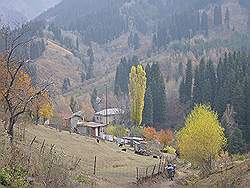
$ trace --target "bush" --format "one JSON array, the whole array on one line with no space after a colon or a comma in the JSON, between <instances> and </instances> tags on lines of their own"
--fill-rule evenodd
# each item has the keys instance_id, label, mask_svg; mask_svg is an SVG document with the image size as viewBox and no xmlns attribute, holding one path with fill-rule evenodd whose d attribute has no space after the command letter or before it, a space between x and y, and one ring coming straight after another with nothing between
<instances>
[{"instance_id":1,"label":"bush","mask_svg":"<svg viewBox=\"0 0 250 188\"><path fill-rule=\"evenodd\" d=\"M0 169L0 184L4 185L5 186L16 187L20 187L24 188L29 186L29 183L27 181L27 175L28 175L27 171L22 168L21 166L18 166L12 169L8 167L7 167Z\"/></svg>"},{"instance_id":2,"label":"bush","mask_svg":"<svg viewBox=\"0 0 250 188\"><path fill-rule=\"evenodd\" d=\"M176 150L176 149L171 146L167 146L162 150L164 153L175 154Z\"/></svg>"},{"instance_id":3,"label":"bush","mask_svg":"<svg viewBox=\"0 0 250 188\"><path fill-rule=\"evenodd\" d=\"M91 178L84 174L81 174L77 176L76 175L75 180L79 183L81 183L94 186L96 184Z\"/></svg>"},{"instance_id":4,"label":"bush","mask_svg":"<svg viewBox=\"0 0 250 188\"><path fill-rule=\"evenodd\" d=\"M142 127L140 126L133 126L130 130L130 136L133 137L143 137L144 131Z\"/></svg>"},{"instance_id":5,"label":"bush","mask_svg":"<svg viewBox=\"0 0 250 188\"><path fill-rule=\"evenodd\" d=\"M232 155L233 160L238 161L244 161L246 158L246 156L241 154L236 154Z\"/></svg>"},{"instance_id":6,"label":"bush","mask_svg":"<svg viewBox=\"0 0 250 188\"><path fill-rule=\"evenodd\" d=\"M106 132L108 134L113 136L122 137L127 136L128 132L126 128L124 126L118 125L111 125L107 127Z\"/></svg>"},{"instance_id":7,"label":"bush","mask_svg":"<svg viewBox=\"0 0 250 188\"><path fill-rule=\"evenodd\" d=\"M146 139L146 140L150 141L158 139L157 138L157 130L156 132L155 128L151 127L145 127L144 130L144 136Z\"/></svg>"},{"instance_id":8,"label":"bush","mask_svg":"<svg viewBox=\"0 0 250 188\"><path fill-rule=\"evenodd\" d=\"M11 175L7 172L5 168L1 168L0 171L0 185L9 186L10 186L11 179Z\"/></svg>"}]
</instances>

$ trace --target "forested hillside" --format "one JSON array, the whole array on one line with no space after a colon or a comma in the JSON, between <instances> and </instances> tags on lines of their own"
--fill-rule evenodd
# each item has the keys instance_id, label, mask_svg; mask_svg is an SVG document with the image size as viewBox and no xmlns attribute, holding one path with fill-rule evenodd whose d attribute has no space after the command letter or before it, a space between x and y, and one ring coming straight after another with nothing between
<instances>
[{"instance_id":1,"label":"forested hillside","mask_svg":"<svg viewBox=\"0 0 250 188\"><path fill-rule=\"evenodd\" d=\"M250 143L250 0L244 0L37 0L0 0L0 143L0 151L5 152L0 157L0 185L14 187L26 187L39 185L47 187L72 187L89 185L93 187L105 185L127 187L140 183L144 186L144 180L150 183L155 181L164 187L187 186L205 184L209 187L215 184L235 187L245 182L248 177L239 178L240 174L232 172L239 163L244 169L243 173L249 172L248 157ZM171 166L177 174L168 172L170 180L161 172L169 161L177 163L177 167ZM82 147L71 148L72 143L77 146L77 142L83 142ZM106 162L112 157L119 160ZM40 148L32 148L33 144ZM61 150L66 150L65 156ZM157 164L150 164L157 160Z\"/></svg>"}]
</instances>

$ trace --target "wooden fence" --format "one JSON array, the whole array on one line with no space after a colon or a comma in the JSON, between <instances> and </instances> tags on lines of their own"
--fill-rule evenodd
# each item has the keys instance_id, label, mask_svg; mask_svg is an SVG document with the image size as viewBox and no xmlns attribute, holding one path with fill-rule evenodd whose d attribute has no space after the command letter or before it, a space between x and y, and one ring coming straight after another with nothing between
<instances>
[{"instance_id":1,"label":"wooden fence","mask_svg":"<svg viewBox=\"0 0 250 188\"><path fill-rule=\"evenodd\" d=\"M152 166L144 167L136 167L136 179L138 184L142 183L150 179L163 174L165 173L165 168L168 162L167 158L163 158L165 159L160 159L159 163Z\"/></svg>"}]
</instances>

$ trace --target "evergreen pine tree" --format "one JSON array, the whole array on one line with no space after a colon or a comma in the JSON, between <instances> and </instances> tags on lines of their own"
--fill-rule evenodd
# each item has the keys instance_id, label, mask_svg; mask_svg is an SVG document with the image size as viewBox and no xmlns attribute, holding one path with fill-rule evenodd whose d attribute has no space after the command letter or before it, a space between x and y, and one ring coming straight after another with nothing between
<instances>
[{"instance_id":1,"label":"evergreen pine tree","mask_svg":"<svg viewBox=\"0 0 250 188\"><path fill-rule=\"evenodd\" d=\"M153 104L153 121L155 125L160 124L162 124L166 122L166 109L167 103L166 98L165 87L165 83L162 75L158 64L156 63L154 63L151 68L152 83L151 90L152 88Z\"/></svg>"},{"instance_id":2,"label":"evergreen pine tree","mask_svg":"<svg viewBox=\"0 0 250 188\"><path fill-rule=\"evenodd\" d=\"M151 70L151 66L148 64L147 63L145 70L147 77L146 91L144 101L144 105L143 116L142 125L148 125L148 126L153 124L153 99L151 87L152 83Z\"/></svg>"},{"instance_id":3,"label":"evergreen pine tree","mask_svg":"<svg viewBox=\"0 0 250 188\"><path fill-rule=\"evenodd\" d=\"M96 88L95 87L91 95L91 104L93 108L95 111L96 112L100 110L98 105L97 102L97 97L98 97Z\"/></svg>"},{"instance_id":4,"label":"evergreen pine tree","mask_svg":"<svg viewBox=\"0 0 250 188\"><path fill-rule=\"evenodd\" d=\"M134 50L135 50L139 49L140 45L140 39L138 33L135 33L133 37L133 46Z\"/></svg>"},{"instance_id":5,"label":"evergreen pine tree","mask_svg":"<svg viewBox=\"0 0 250 188\"><path fill-rule=\"evenodd\" d=\"M144 101L144 105L143 116L142 125L151 126L153 125L153 99L152 95L151 86L149 85L146 90Z\"/></svg>"},{"instance_id":6,"label":"evergreen pine tree","mask_svg":"<svg viewBox=\"0 0 250 188\"><path fill-rule=\"evenodd\" d=\"M71 84L69 78L65 78L63 82L62 91L64 93L68 91L71 86Z\"/></svg>"},{"instance_id":7,"label":"evergreen pine tree","mask_svg":"<svg viewBox=\"0 0 250 188\"><path fill-rule=\"evenodd\" d=\"M243 138L243 136L242 131L238 128L236 128L233 132L233 134L228 137L228 151L232 154L243 154L246 150L246 144Z\"/></svg>"},{"instance_id":8,"label":"evergreen pine tree","mask_svg":"<svg viewBox=\"0 0 250 188\"><path fill-rule=\"evenodd\" d=\"M188 60L186 71L185 88L185 103L191 102L192 94L193 77L192 64L191 60Z\"/></svg>"},{"instance_id":9,"label":"evergreen pine tree","mask_svg":"<svg viewBox=\"0 0 250 188\"><path fill-rule=\"evenodd\" d=\"M245 150L245 146L246 146L241 130L237 127L239 127L235 120L235 113L233 107L232 107L229 105L227 105L227 107L223 115L222 120L222 126L224 127L225 131L225 136L227 137L228 141L227 150L232 154L243 153Z\"/></svg>"},{"instance_id":10,"label":"evergreen pine tree","mask_svg":"<svg viewBox=\"0 0 250 188\"><path fill-rule=\"evenodd\" d=\"M217 82L215 68L213 62L210 60L209 60L206 66L206 70L205 75L206 84L207 86L205 87L206 91L205 93L207 93L207 97L205 97L205 102L210 103L210 104L214 109L215 105L215 101Z\"/></svg>"},{"instance_id":11,"label":"evergreen pine tree","mask_svg":"<svg viewBox=\"0 0 250 188\"><path fill-rule=\"evenodd\" d=\"M152 47L154 52L156 52L158 49L158 44L157 40L158 42L157 36L155 33L153 36L152 43Z\"/></svg>"},{"instance_id":12,"label":"evergreen pine tree","mask_svg":"<svg viewBox=\"0 0 250 188\"><path fill-rule=\"evenodd\" d=\"M89 58L89 62L87 68L86 79L88 80L93 78L94 74L93 71L94 73L94 53L92 48L90 44L89 50L88 48L87 53L87 54Z\"/></svg>"},{"instance_id":13,"label":"evergreen pine tree","mask_svg":"<svg viewBox=\"0 0 250 188\"><path fill-rule=\"evenodd\" d=\"M221 25L222 25L222 10L221 6L215 6L214 11L214 25L218 26Z\"/></svg>"},{"instance_id":14,"label":"evergreen pine tree","mask_svg":"<svg viewBox=\"0 0 250 188\"><path fill-rule=\"evenodd\" d=\"M79 52L79 38L77 36L76 43L76 48Z\"/></svg>"},{"instance_id":15,"label":"evergreen pine tree","mask_svg":"<svg viewBox=\"0 0 250 188\"><path fill-rule=\"evenodd\" d=\"M133 33L131 31L130 34L128 38L128 44L129 48L132 48L133 46Z\"/></svg>"},{"instance_id":16,"label":"evergreen pine tree","mask_svg":"<svg viewBox=\"0 0 250 188\"><path fill-rule=\"evenodd\" d=\"M178 65L178 73L179 77L182 77L184 72L184 69L183 64L181 61Z\"/></svg>"},{"instance_id":17,"label":"evergreen pine tree","mask_svg":"<svg viewBox=\"0 0 250 188\"><path fill-rule=\"evenodd\" d=\"M242 84L238 81L234 86L233 88L232 95L232 104L236 113L236 121L237 121L239 125L243 125L245 123L244 120L245 117L244 116L245 109L244 108L245 103L244 92L244 88Z\"/></svg>"},{"instance_id":18,"label":"evergreen pine tree","mask_svg":"<svg viewBox=\"0 0 250 188\"><path fill-rule=\"evenodd\" d=\"M185 92L185 84L184 77L181 81L179 89L179 98L181 103L184 104L185 104L185 97L186 99Z\"/></svg>"},{"instance_id":19,"label":"evergreen pine tree","mask_svg":"<svg viewBox=\"0 0 250 188\"><path fill-rule=\"evenodd\" d=\"M206 83L205 76L206 65L204 59L202 59L198 67L196 67L195 74L194 82L193 97L193 105L198 104L205 103L208 101L205 101L206 91L205 89L208 85L208 83Z\"/></svg>"},{"instance_id":20,"label":"evergreen pine tree","mask_svg":"<svg viewBox=\"0 0 250 188\"><path fill-rule=\"evenodd\" d=\"M230 15L228 7L226 10L225 16L225 20L224 21L227 28L228 29L230 29Z\"/></svg>"},{"instance_id":21,"label":"evergreen pine tree","mask_svg":"<svg viewBox=\"0 0 250 188\"><path fill-rule=\"evenodd\" d=\"M242 127L244 137L248 145L249 143L250 145L250 75L246 75L244 83L244 90L245 106L244 104L245 110L245 121L243 129Z\"/></svg>"},{"instance_id":22,"label":"evergreen pine tree","mask_svg":"<svg viewBox=\"0 0 250 188\"><path fill-rule=\"evenodd\" d=\"M250 32L250 12L248 15L247 27L247 31Z\"/></svg>"},{"instance_id":23,"label":"evergreen pine tree","mask_svg":"<svg viewBox=\"0 0 250 188\"><path fill-rule=\"evenodd\" d=\"M201 17L201 29L204 35L207 36L208 36L208 16L206 12L204 10Z\"/></svg>"}]
</instances>

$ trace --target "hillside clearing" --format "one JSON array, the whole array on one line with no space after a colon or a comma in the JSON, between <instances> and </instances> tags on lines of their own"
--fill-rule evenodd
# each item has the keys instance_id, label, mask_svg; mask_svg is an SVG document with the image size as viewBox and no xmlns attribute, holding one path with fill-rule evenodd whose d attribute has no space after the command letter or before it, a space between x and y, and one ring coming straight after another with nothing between
<instances>
[{"instance_id":1,"label":"hillside clearing","mask_svg":"<svg viewBox=\"0 0 250 188\"><path fill-rule=\"evenodd\" d=\"M101 142L98 144L95 139L65 132L59 132L54 129L48 128L41 126L28 126L27 129L28 140L31 141L35 135L36 137L36 142L34 143L38 148L42 143L44 138L47 145L55 144L56 149L60 151L61 149L65 154L65 155L71 158L74 157L81 158L80 167L81 172L89 175L93 175L93 169L94 157L97 156L97 163L96 176L101 178L108 182L117 184L122 185L135 182L136 180L136 167L145 167L154 165L159 163L159 159L153 159L152 157L148 157L136 155L131 151L127 150L126 153L121 152L121 150L116 144L108 142Z\"/></svg>"}]
</instances>

